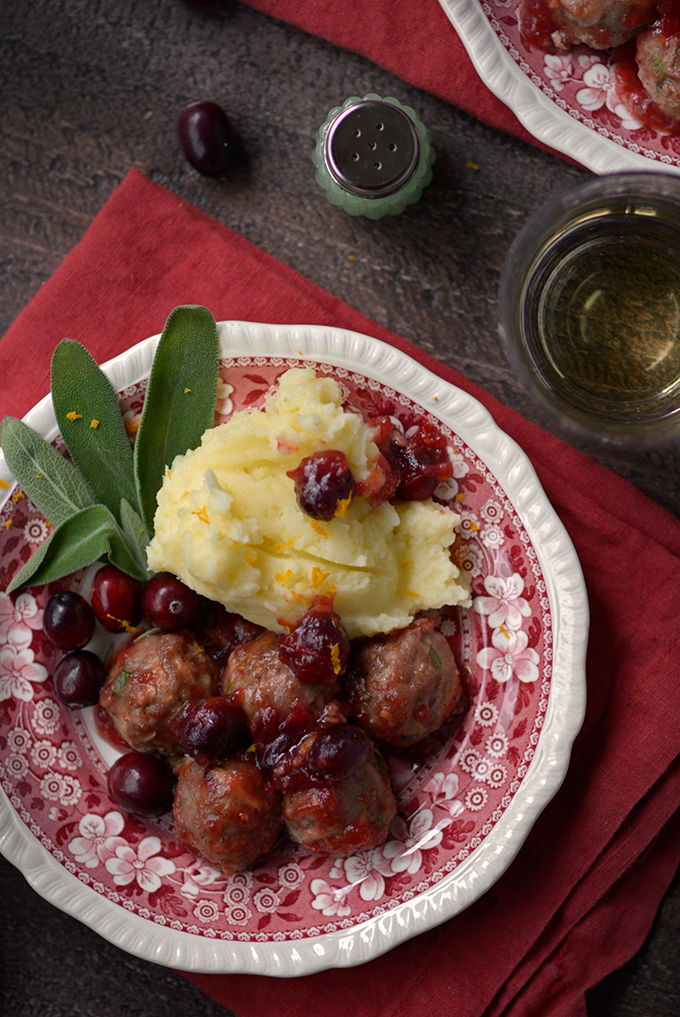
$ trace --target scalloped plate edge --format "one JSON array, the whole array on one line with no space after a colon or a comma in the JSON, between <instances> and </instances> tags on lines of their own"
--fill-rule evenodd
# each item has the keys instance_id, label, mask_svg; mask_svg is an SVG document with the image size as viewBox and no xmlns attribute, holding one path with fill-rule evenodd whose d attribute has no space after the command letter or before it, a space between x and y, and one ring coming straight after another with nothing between
<instances>
[{"instance_id":1,"label":"scalloped plate edge","mask_svg":"<svg viewBox=\"0 0 680 1017\"><path fill-rule=\"evenodd\" d=\"M662 163L631 151L608 138L602 136L561 109L533 83L516 63L499 40L478 0L438 0L441 6L462 41L479 76L492 93L508 107L533 137L559 152L577 161L595 173L600 174L638 170L680 173L680 166Z\"/></svg>"},{"instance_id":2,"label":"scalloped plate edge","mask_svg":"<svg viewBox=\"0 0 680 1017\"><path fill-rule=\"evenodd\" d=\"M324 361L374 379L407 395L452 428L489 467L514 505L534 545L543 571L554 621L554 660L550 700L540 738L525 778L504 815L484 841L455 870L426 891L379 916L347 930L313 938L272 943L236 942L198 937L162 926L121 909L67 872L26 826L4 793L0 790L0 849L41 896L126 951L153 963L196 972L253 973L290 978L334 967L349 967L374 959L404 941L444 922L474 902L501 876L519 850L536 819L560 787L568 767L572 744L581 726L585 711L585 657L588 627L588 603L582 571L569 536L542 489L532 465L517 443L497 427L491 415L476 399L432 373L400 350L367 335L328 326L278 325L233 321L217 323L222 356L256 355ZM134 346L101 366L117 390L148 376L160 334ZM45 397L22 419L50 439L57 433L50 395ZM12 479L0 451L0 477Z\"/></svg>"}]
</instances>

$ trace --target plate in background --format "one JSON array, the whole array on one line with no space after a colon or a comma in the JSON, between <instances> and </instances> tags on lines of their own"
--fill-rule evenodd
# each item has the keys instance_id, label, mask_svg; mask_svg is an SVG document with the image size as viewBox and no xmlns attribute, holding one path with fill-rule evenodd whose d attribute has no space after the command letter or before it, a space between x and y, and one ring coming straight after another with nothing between
<instances>
[{"instance_id":1,"label":"plate in background","mask_svg":"<svg viewBox=\"0 0 680 1017\"><path fill-rule=\"evenodd\" d=\"M524 44L518 28L518 0L438 0L459 35L480 77L491 91L513 111L519 120L535 138L599 174L637 170L655 170L680 173L680 136L671 137L637 125L616 98L613 89L613 76L609 52L581 46L566 54L548 54Z\"/></svg>"}]
</instances>

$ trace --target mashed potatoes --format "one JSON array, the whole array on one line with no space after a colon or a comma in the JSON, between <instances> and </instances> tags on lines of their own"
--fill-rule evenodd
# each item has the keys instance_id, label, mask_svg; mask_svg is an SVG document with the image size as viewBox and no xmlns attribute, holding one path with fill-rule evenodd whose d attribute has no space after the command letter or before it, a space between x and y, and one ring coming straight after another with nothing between
<instances>
[{"instance_id":1,"label":"mashed potatoes","mask_svg":"<svg viewBox=\"0 0 680 1017\"><path fill-rule=\"evenodd\" d=\"M360 415L343 411L341 390L332 378L318 378L311 369L293 369L284 374L264 410L236 412L228 422L204 433L201 447L175 459L159 492L154 537L147 550L150 569L173 572L193 589L251 621L278 632L298 622L317 595L330 595L351 639L408 625L417 611L470 601L448 552L459 516L433 501L383 503L373 509L363 497L354 498L345 514L322 523L299 510L292 479L285 475L305 457L326 448L344 452L357 482L365 479L378 452Z\"/></svg>"}]
</instances>

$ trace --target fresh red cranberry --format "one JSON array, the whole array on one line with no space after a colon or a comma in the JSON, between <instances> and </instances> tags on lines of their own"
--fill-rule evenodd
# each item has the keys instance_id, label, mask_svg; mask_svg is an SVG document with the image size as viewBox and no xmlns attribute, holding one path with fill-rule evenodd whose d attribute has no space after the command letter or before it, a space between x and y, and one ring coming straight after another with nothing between
<instances>
[{"instance_id":1,"label":"fresh red cranberry","mask_svg":"<svg viewBox=\"0 0 680 1017\"><path fill-rule=\"evenodd\" d=\"M66 650L78 649L84 646L92 637L95 627L95 615L90 605L81 595L73 591L61 591L52 596L45 607L43 615L43 629L52 642L61 649Z\"/></svg>"},{"instance_id":2,"label":"fresh red cranberry","mask_svg":"<svg viewBox=\"0 0 680 1017\"><path fill-rule=\"evenodd\" d=\"M66 654L58 663L53 674L53 683L56 696L65 705L72 709L92 706L98 703L100 691L106 679L106 671L100 658L93 652L80 649Z\"/></svg>"},{"instance_id":3,"label":"fresh red cranberry","mask_svg":"<svg viewBox=\"0 0 680 1017\"><path fill-rule=\"evenodd\" d=\"M186 158L197 171L203 175L211 177L224 176L237 168L242 156L242 150L229 119L220 106L210 100L191 103L181 114L177 123L177 132Z\"/></svg>"},{"instance_id":4,"label":"fresh red cranberry","mask_svg":"<svg viewBox=\"0 0 680 1017\"><path fill-rule=\"evenodd\" d=\"M176 631L190 625L197 616L201 600L197 594L174 576L169 573L157 573L144 585L141 596L141 606L142 612L152 626L166 632Z\"/></svg>"},{"instance_id":5,"label":"fresh red cranberry","mask_svg":"<svg viewBox=\"0 0 680 1017\"><path fill-rule=\"evenodd\" d=\"M306 613L294 629L280 638L278 651L281 659L293 672L301 682L331 685L338 679L346 667L350 651L350 642L338 615L334 613L330 602L320 598Z\"/></svg>"},{"instance_id":6,"label":"fresh red cranberry","mask_svg":"<svg viewBox=\"0 0 680 1017\"><path fill-rule=\"evenodd\" d=\"M148 817L158 817L172 810L175 778L170 766L163 760L153 755L132 751L117 759L109 771L108 778L108 789L111 799L124 811Z\"/></svg>"},{"instance_id":7,"label":"fresh red cranberry","mask_svg":"<svg viewBox=\"0 0 680 1017\"><path fill-rule=\"evenodd\" d=\"M313 518L327 521L338 515L343 515L355 492L356 484L345 454L337 450L319 451L302 460L297 468L288 472L287 476L294 480L296 497L301 510Z\"/></svg>"},{"instance_id":8,"label":"fresh red cranberry","mask_svg":"<svg viewBox=\"0 0 680 1017\"><path fill-rule=\"evenodd\" d=\"M107 630L116 633L134 631L141 620L140 591L138 583L132 578L114 565L107 565L99 569L94 578L91 597L91 604L97 618Z\"/></svg>"},{"instance_id":9,"label":"fresh red cranberry","mask_svg":"<svg viewBox=\"0 0 680 1017\"><path fill-rule=\"evenodd\" d=\"M193 758L202 765L212 760L221 758L238 747L247 735L247 728L242 711L227 696L215 696L194 702L188 701L173 718L171 729L177 738L182 751Z\"/></svg>"}]
</instances>

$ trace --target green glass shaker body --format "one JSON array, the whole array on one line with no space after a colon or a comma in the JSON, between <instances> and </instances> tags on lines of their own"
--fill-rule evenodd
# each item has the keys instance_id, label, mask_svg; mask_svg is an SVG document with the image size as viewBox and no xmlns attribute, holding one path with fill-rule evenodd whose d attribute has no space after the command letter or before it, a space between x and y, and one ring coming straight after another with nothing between
<instances>
[{"instance_id":1,"label":"green glass shaker body","mask_svg":"<svg viewBox=\"0 0 680 1017\"><path fill-rule=\"evenodd\" d=\"M325 190L328 200L350 214L376 219L388 214L397 215L408 205L419 201L424 188L432 178L432 166L436 157L429 132L411 107L403 105L395 98L370 93L362 97L350 97L339 107L332 108L318 132L313 158L316 169L316 181Z\"/></svg>"}]
</instances>

